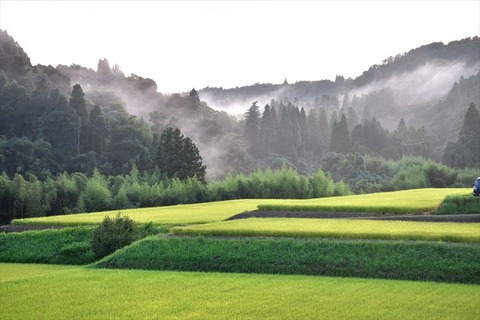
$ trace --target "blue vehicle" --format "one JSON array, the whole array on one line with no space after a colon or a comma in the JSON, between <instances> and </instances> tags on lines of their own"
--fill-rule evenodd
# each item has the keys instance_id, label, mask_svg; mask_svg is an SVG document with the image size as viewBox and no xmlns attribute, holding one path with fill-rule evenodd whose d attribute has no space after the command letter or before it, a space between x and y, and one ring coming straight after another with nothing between
<instances>
[{"instance_id":1,"label":"blue vehicle","mask_svg":"<svg viewBox=\"0 0 480 320\"><path fill-rule=\"evenodd\" d=\"M473 196L479 196L480 194L480 177L478 177L475 182L473 186Z\"/></svg>"}]
</instances>

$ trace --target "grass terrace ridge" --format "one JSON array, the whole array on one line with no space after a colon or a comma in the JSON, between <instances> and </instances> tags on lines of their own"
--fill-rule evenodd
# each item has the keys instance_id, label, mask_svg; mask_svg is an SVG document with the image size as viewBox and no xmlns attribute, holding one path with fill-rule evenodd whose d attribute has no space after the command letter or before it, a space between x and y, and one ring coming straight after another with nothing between
<instances>
[{"instance_id":1,"label":"grass terrace ridge","mask_svg":"<svg viewBox=\"0 0 480 320\"><path fill-rule=\"evenodd\" d=\"M270 203L265 202L258 205L258 209L262 211L318 211L341 212L366 212L404 214L422 213L435 210L446 196L451 195L465 195L471 191L465 188L454 188L440 189L428 188L426 189L418 189L378 193L314 199L302 200L286 200L282 202Z\"/></svg>"},{"instance_id":2,"label":"grass terrace ridge","mask_svg":"<svg viewBox=\"0 0 480 320\"><path fill-rule=\"evenodd\" d=\"M323 238L377 239L392 240L415 240L461 242L480 243L480 223L422 222L367 220L331 219L308 219L310 220L291 218L250 218L238 220L225 221L206 224L173 228L172 233L176 235L219 236L280 237Z\"/></svg>"},{"instance_id":3,"label":"grass terrace ridge","mask_svg":"<svg viewBox=\"0 0 480 320\"><path fill-rule=\"evenodd\" d=\"M419 189L371 194L299 200L285 199L244 199L158 207L75 214L13 220L12 224L23 225L57 225L61 226L98 225L106 215L113 217L120 212L138 223L147 223L151 222L158 225L168 225L199 224L220 221L228 218L236 214L257 209L266 210L275 210L302 211L306 210L325 211L333 211L399 213L414 213L431 211L438 207L444 198L448 195L464 195L469 193L470 189L465 188L449 189Z\"/></svg>"}]
</instances>

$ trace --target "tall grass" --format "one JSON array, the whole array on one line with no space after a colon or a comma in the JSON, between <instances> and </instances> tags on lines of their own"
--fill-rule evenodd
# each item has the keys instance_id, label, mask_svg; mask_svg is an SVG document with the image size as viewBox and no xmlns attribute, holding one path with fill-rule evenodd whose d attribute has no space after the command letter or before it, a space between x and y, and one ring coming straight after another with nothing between
<instances>
[{"instance_id":1,"label":"tall grass","mask_svg":"<svg viewBox=\"0 0 480 320\"><path fill-rule=\"evenodd\" d=\"M318 319L474 319L478 313L478 304L480 293L477 286L456 284L320 277L211 273L159 272L132 270L91 270L80 268L64 267L48 274L44 269L41 275L31 272L30 266L0 264L2 279L0 283L0 294L2 301L0 316L1 320L18 319L189 319L299 319L303 320ZM12 272L22 272L30 276L12 281L2 278Z\"/></svg>"},{"instance_id":2,"label":"tall grass","mask_svg":"<svg viewBox=\"0 0 480 320\"><path fill-rule=\"evenodd\" d=\"M327 238L381 239L390 240L400 239L409 240L444 241L480 243L480 223L422 222L400 221L370 220L336 219L308 219L286 218L250 218L244 219L211 223L207 224L172 228L173 234L180 235L221 236L257 236L280 237Z\"/></svg>"},{"instance_id":3,"label":"tall grass","mask_svg":"<svg viewBox=\"0 0 480 320\"><path fill-rule=\"evenodd\" d=\"M65 264L71 264L76 265L87 264L96 261L90 243L92 229L87 227L80 227L78 228L67 228L56 230L29 231L20 233L0 233L0 261L5 262L34 263Z\"/></svg>"},{"instance_id":4,"label":"tall grass","mask_svg":"<svg viewBox=\"0 0 480 320\"><path fill-rule=\"evenodd\" d=\"M406 242L327 240L276 238L278 239L224 239L177 237L150 237L118 251L95 264L96 267L108 268L219 272L325 275L332 276L437 281L447 282L480 283L480 247L464 244L424 243L426 242L410 243Z\"/></svg>"},{"instance_id":5,"label":"tall grass","mask_svg":"<svg viewBox=\"0 0 480 320\"><path fill-rule=\"evenodd\" d=\"M464 196L460 195L455 196L447 196L442 202L438 208L435 213L438 214L480 214L480 197L475 197L471 195L466 195Z\"/></svg>"}]
</instances>

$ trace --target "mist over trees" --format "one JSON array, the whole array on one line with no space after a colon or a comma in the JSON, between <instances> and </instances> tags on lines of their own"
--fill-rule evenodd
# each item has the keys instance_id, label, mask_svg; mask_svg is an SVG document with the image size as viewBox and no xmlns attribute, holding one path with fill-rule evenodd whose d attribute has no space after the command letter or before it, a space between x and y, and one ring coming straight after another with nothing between
<instances>
[{"instance_id":1,"label":"mist over trees","mask_svg":"<svg viewBox=\"0 0 480 320\"><path fill-rule=\"evenodd\" d=\"M230 199L246 197L291 197L298 198L414 188L471 185L471 177L480 175L480 122L478 112L480 104L480 43L477 36L448 44L431 44L385 60L353 80L338 75L334 81L304 81L291 84L261 84L233 89L211 88L171 94L160 93L154 80L132 74L126 76L119 65L111 65L107 59L99 59L96 71L77 65L33 66L27 54L7 32L0 30L0 214L9 219L29 216ZM242 116L235 116L210 108L210 103L224 109L237 106Z\"/></svg>"}]
</instances>

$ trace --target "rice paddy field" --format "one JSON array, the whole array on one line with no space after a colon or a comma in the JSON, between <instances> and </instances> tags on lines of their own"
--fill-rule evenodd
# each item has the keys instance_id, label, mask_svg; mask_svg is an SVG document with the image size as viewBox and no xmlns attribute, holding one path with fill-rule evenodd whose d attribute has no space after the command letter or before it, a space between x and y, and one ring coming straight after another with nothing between
<instances>
[{"instance_id":1,"label":"rice paddy field","mask_svg":"<svg viewBox=\"0 0 480 320\"><path fill-rule=\"evenodd\" d=\"M152 223L169 234L152 235L115 252L101 260L95 261L90 248L91 229L107 216L116 216L119 211L98 212L15 220L14 224L23 226L76 226L60 230L31 231L15 234L0 234L0 319L318 319L479 319L480 311L480 223L418 222L371 220L275 218L257 218L223 221L237 214L258 209L267 210L342 212L368 212L396 214L433 213L447 195L462 196L469 194L471 189L421 189L415 190L304 200L249 199L151 208L119 210L139 224ZM74 266L54 264L79 264Z\"/></svg>"},{"instance_id":2,"label":"rice paddy field","mask_svg":"<svg viewBox=\"0 0 480 320\"><path fill-rule=\"evenodd\" d=\"M480 242L480 223L450 223L393 221L367 220L331 219L315 219L275 218L252 218L246 219L217 222L206 224L182 227L176 227L172 229L173 234L180 235L219 236L258 236L281 237L324 238L336 238L406 240L450 241L457 242Z\"/></svg>"},{"instance_id":3,"label":"rice paddy field","mask_svg":"<svg viewBox=\"0 0 480 320\"><path fill-rule=\"evenodd\" d=\"M90 269L81 267L11 264L0 264L0 295L2 299L0 318L4 320L11 319L474 319L478 318L480 295L479 287L474 285L346 278L298 276L179 272Z\"/></svg>"},{"instance_id":4,"label":"rice paddy field","mask_svg":"<svg viewBox=\"0 0 480 320\"><path fill-rule=\"evenodd\" d=\"M92 225L99 224L106 215L113 217L119 212L139 223L151 223L163 225L196 224L220 221L242 212L259 209L266 210L313 210L336 211L396 213L413 213L430 211L436 208L447 195L463 195L471 192L467 187L458 189L421 189L337 197L301 200L265 199L254 199L223 201L206 203L180 205L161 207L122 210L92 213L87 213L45 217L14 220L13 224L32 225L65 225L69 226L82 225Z\"/></svg>"},{"instance_id":5,"label":"rice paddy field","mask_svg":"<svg viewBox=\"0 0 480 320\"><path fill-rule=\"evenodd\" d=\"M427 189L420 189L378 193L325 198L321 199L295 200L285 200L281 202L265 202L259 205L260 210L306 211L331 211L336 212L340 211L349 212L368 212L385 213L406 214L427 212L435 210L444 198L449 195L464 195L469 193L471 189L447 189L438 189L431 188Z\"/></svg>"}]
</instances>

